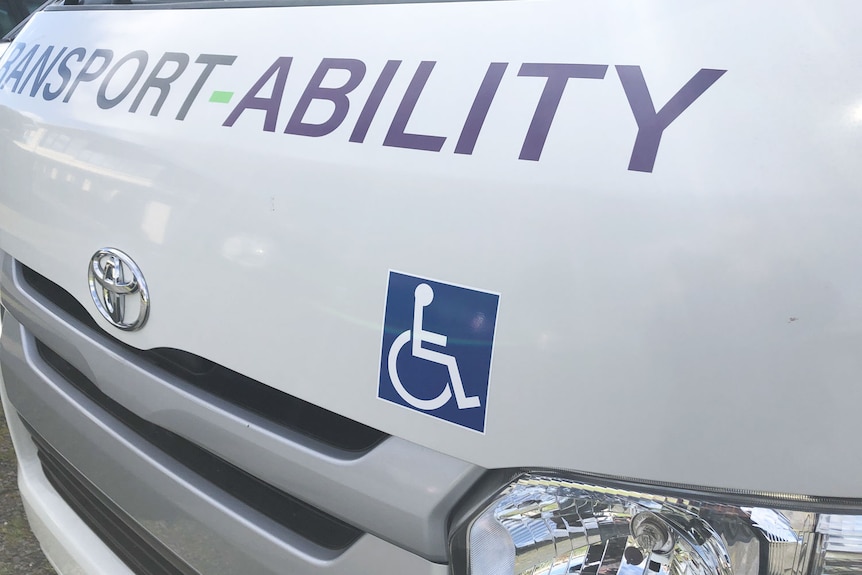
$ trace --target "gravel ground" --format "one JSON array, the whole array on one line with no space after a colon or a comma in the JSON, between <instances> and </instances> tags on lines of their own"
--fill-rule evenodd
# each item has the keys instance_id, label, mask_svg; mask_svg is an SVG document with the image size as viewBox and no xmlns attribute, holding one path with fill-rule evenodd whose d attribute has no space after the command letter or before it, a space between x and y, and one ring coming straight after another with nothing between
<instances>
[{"instance_id":1,"label":"gravel ground","mask_svg":"<svg viewBox=\"0 0 862 575\"><path fill-rule=\"evenodd\" d=\"M4 414L0 405L0 575L56 575L44 556L38 543L31 533L17 489L17 467Z\"/></svg>"}]
</instances>

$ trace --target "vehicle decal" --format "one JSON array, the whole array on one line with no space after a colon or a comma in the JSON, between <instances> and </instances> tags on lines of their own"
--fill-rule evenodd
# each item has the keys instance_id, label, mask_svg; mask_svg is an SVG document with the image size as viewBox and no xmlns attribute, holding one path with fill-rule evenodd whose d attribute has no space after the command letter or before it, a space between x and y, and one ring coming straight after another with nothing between
<instances>
[{"instance_id":1,"label":"vehicle decal","mask_svg":"<svg viewBox=\"0 0 862 575\"><path fill-rule=\"evenodd\" d=\"M156 55L140 49L119 56L111 49L30 45L20 41L11 46L0 70L0 91L51 101L71 102L82 84L98 84L94 103L104 111L122 106L132 113L145 113L156 118L167 114L182 122L200 101L227 105L242 93L221 124L230 129L244 116L258 117L261 131L316 138L330 135L345 122L351 106L361 105L361 111L348 139L352 143L366 143L368 132L397 74L411 77L405 92L393 96L401 99L380 146L439 153L449 137L457 136L454 154L472 155L505 76L522 81L545 82L538 101L525 101L522 105L534 111L519 152L512 152L521 161L540 161L565 91L581 89L581 82L607 81L609 64L595 64L527 62L517 65L506 62L489 63L458 135L414 133L406 129L438 62L429 59L408 67L403 60L388 60L375 78L368 78L366 61L349 58L323 58L307 82L289 116L282 108L294 57L280 56L270 63L249 88L228 90L224 72L235 64L239 56L203 53L195 56L182 52L166 52ZM702 67L657 111L643 71L638 65L613 66L637 127L627 170L652 173L664 132L727 71ZM315 101L329 102L333 111L323 122L306 122L307 112ZM193 86L184 93L172 89L172 85L187 73L196 77ZM335 87L322 85L333 70L347 72L347 80ZM364 103L351 100L351 94L364 82L373 86ZM213 73L220 71L218 90L207 86ZM156 93L155 103L143 105L145 98Z\"/></svg>"},{"instance_id":2,"label":"vehicle decal","mask_svg":"<svg viewBox=\"0 0 862 575\"><path fill-rule=\"evenodd\" d=\"M378 390L379 398L484 434L494 339L499 300L498 294L390 271L388 281L384 320Z\"/></svg>"}]
</instances>

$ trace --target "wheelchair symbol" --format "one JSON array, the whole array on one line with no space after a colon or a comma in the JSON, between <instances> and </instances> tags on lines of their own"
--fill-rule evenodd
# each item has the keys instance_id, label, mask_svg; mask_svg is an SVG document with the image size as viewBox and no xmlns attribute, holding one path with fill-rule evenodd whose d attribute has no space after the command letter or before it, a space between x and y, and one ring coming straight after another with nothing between
<instances>
[{"instance_id":1,"label":"wheelchair symbol","mask_svg":"<svg viewBox=\"0 0 862 575\"><path fill-rule=\"evenodd\" d=\"M413 329L402 332L394 341L388 353L388 370L390 379L396 391L405 402L417 409L425 411L435 410L445 405L452 398L453 390L457 405L459 410L480 407L479 396L466 396L458 367L456 357L422 347L424 342L445 348L447 344L447 336L423 330L423 318L424 308L430 305L434 297L434 292L430 285L423 283L415 287L414 298ZM421 399L414 396L402 385L397 370L397 361L400 351L408 342L412 343L411 350L414 357L446 366L448 370L449 378L439 395L432 399Z\"/></svg>"}]
</instances>

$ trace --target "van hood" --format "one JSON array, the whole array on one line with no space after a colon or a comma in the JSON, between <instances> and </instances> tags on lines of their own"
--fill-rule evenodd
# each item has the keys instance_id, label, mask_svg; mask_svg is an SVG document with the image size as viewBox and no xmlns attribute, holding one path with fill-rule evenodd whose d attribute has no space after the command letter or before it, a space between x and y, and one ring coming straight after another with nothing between
<instances>
[{"instance_id":1,"label":"van hood","mask_svg":"<svg viewBox=\"0 0 862 575\"><path fill-rule=\"evenodd\" d=\"M859 498L862 461L855 446L862 393L862 203L858 192L862 174L862 87L852 71L862 58L858 2L838 2L812 10L782 2L642 5L549 0L298 7L110 10L59 7L37 14L0 61L0 248L73 294L108 334L138 348L173 347L204 357L278 389L394 435L487 467L558 468L681 484ZM149 287L148 322L136 332L117 329L99 313L87 283L92 256L105 247L120 250L137 264ZM397 341L396 366L406 397L392 381L389 356ZM475 324L456 322L461 305Z\"/></svg>"}]
</instances>

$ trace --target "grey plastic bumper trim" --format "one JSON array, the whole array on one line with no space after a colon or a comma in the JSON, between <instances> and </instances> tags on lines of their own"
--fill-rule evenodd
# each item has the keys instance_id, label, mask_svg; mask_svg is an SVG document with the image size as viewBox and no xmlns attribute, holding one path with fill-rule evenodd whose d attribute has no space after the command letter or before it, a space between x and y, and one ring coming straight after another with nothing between
<instances>
[{"instance_id":1,"label":"grey plastic bumper trim","mask_svg":"<svg viewBox=\"0 0 862 575\"><path fill-rule=\"evenodd\" d=\"M342 553L330 551L313 544L235 500L137 436L78 391L43 362L35 348L35 339L10 313L5 316L0 354L5 384L12 407L48 442L108 497L146 529L196 569L208 575L268 575L315 572L324 575L372 575L380 572L381 563L398 565L400 571L444 575L448 566L431 562L371 535L365 535Z\"/></svg>"}]
</instances>

